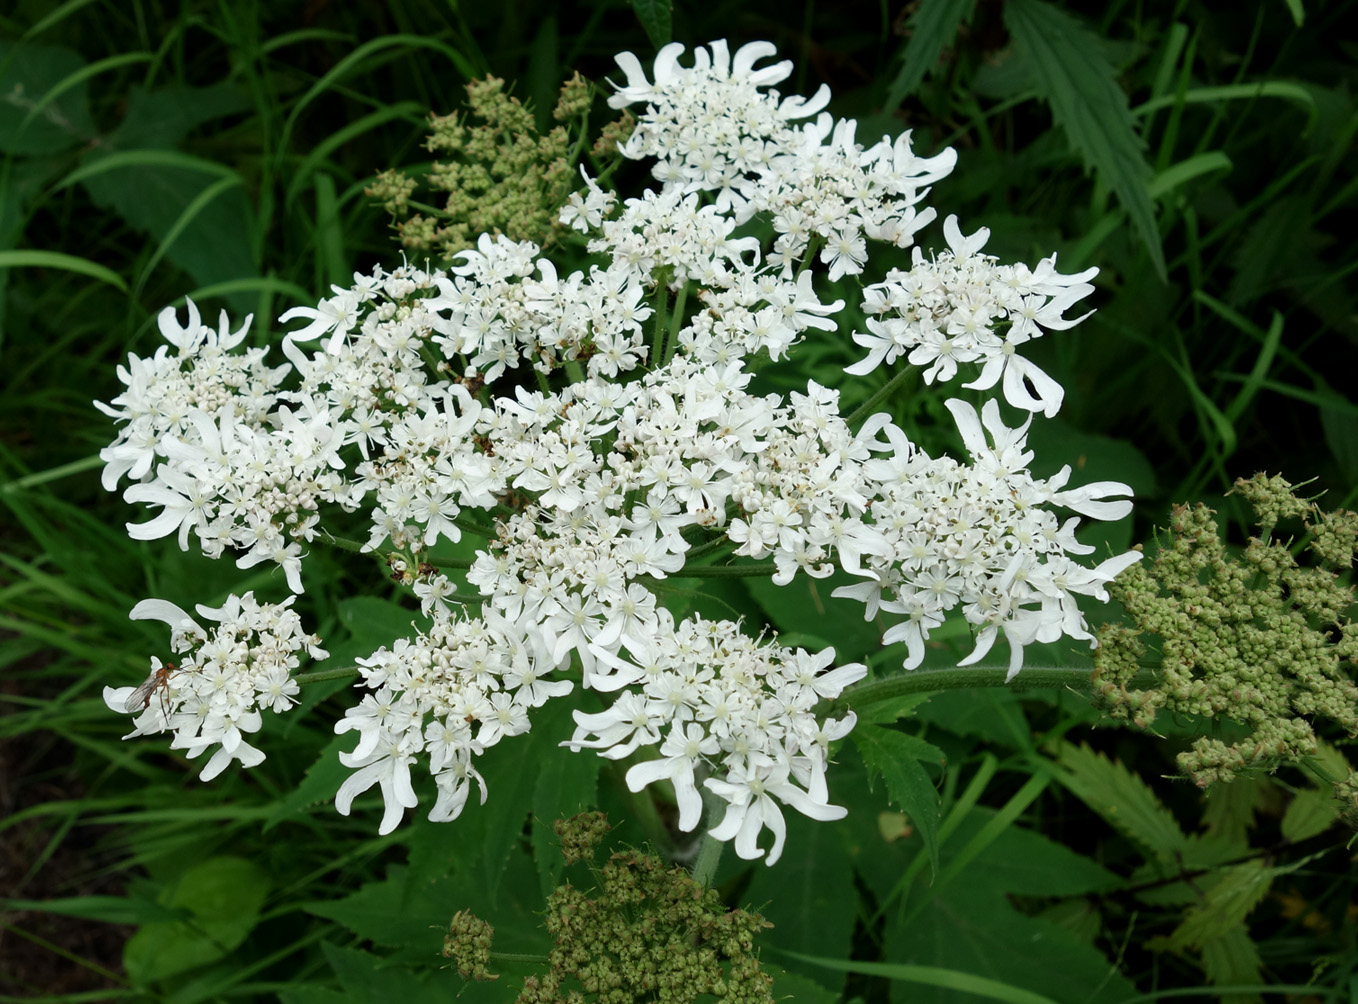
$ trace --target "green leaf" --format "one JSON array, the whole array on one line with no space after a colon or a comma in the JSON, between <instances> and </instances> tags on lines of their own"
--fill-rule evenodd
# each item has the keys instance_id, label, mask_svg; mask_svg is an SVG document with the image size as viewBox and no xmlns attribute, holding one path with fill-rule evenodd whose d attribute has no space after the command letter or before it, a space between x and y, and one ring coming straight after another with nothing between
<instances>
[{"instance_id":1,"label":"green leaf","mask_svg":"<svg viewBox=\"0 0 1358 1004\"><path fill-rule=\"evenodd\" d=\"M456 998L465 983L452 969L435 969L419 975L406 969L391 967L381 957L354 949L341 948L324 941L322 947L331 966L343 989L347 1000L360 1004L390 1004L396 1000L404 1004L444 1004Z\"/></svg>"},{"instance_id":2,"label":"green leaf","mask_svg":"<svg viewBox=\"0 0 1358 1004\"><path fill-rule=\"evenodd\" d=\"M891 963L875 963L833 959L825 957L787 953L810 963L837 971L882 977L894 981L926 986L989 1000L995 1000L1015 1004L1057 1004L1052 999L1010 984L961 971L936 967ZM929 995L908 994L909 1000L923 1000ZM939 999L954 1000L950 995Z\"/></svg>"},{"instance_id":3,"label":"green leaf","mask_svg":"<svg viewBox=\"0 0 1358 1004\"><path fill-rule=\"evenodd\" d=\"M597 804L597 781L604 760L590 751L572 753L564 748L542 759L536 773L532 807L531 837L534 857L544 896L554 889L564 865L553 826L556 820L569 817L590 809Z\"/></svg>"},{"instance_id":4,"label":"green leaf","mask_svg":"<svg viewBox=\"0 0 1358 1004\"><path fill-rule=\"evenodd\" d=\"M771 623L781 631L793 634L795 645L797 637L824 636L836 639L836 665L860 660L880 650L881 630L875 623L864 620L864 607L861 602L831 596L835 588L861 581L839 569L829 577L820 580L799 574L785 586L777 586L770 577L744 579L744 586L763 610Z\"/></svg>"},{"instance_id":5,"label":"green leaf","mask_svg":"<svg viewBox=\"0 0 1358 1004\"><path fill-rule=\"evenodd\" d=\"M269 877L256 863L237 857L217 856L187 869L160 903L167 908L188 911L188 919L147 923L130 938L124 949L124 965L133 983L144 985L223 958L243 942L259 920L261 908L269 892Z\"/></svg>"},{"instance_id":6,"label":"green leaf","mask_svg":"<svg viewBox=\"0 0 1358 1004\"><path fill-rule=\"evenodd\" d=\"M777 949L849 957L853 946L853 935L857 913L857 898L853 893L853 869L839 829L789 810L785 814L788 826L783 855L773 867L755 863L751 882L741 897L747 909L758 912L775 926ZM793 968L835 990L842 984L838 979L827 983L825 971L800 965Z\"/></svg>"},{"instance_id":7,"label":"green leaf","mask_svg":"<svg viewBox=\"0 0 1358 1004\"><path fill-rule=\"evenodd\" d=\"M141 899L106 896L85 896L48 900L0 899L0 911L29 912L43 912L117 924L139 925L159 921L175 921L179 913L157 902Z\"/></svg>"},{"instance_id":8,"label":"green leaf","mask_svg":"<svg viewBox=\"0 0 1358 1004\"><path fill-rule=\"evenodd\" d=\"M312 765L306 771L300 783L275 803L273 812L265 819L262 830L266 833L282 822L299 816L315 805L333 802L335 795L345 779L352 774L352 770L344 766L338 759L339 752L351 749L354 743L354 736L347 734L334 736Z\"/></svg>"},{"instance_id":9,"label":"green leaf","mask_svg":"<svg viewBox=\"0 0 1358 1004\"><path fill-rule=\"evenodd\" d=\"M6 97L0 101L0 152L16 155L55 154L87 142L96 134L88 106L86 82L76 78L86 64L80 55L66 47L0 43L0 94ZM77 79L77 85L61 91L55 99L44 103L44 99L65 81ZM43 106L39 114L30 119L29 115L42 102Z\"/></svg>"},{"instance_id":10,"label":"green leaf","mask_svg":"<svg viewBox=\"0 0 1358 1004\"><path fill-rule=\"evenodd\" d=\"M836 1004L840 999L840 994L826 988L816 981L786 970L767 961L767 957L761 957L760 968L773 978L773 999L780 1001L794 1001L798 1004ZM814 956L804 956L808 961Z\"/></svg>"},{"instance_id":11,"label":"green leaf","mask_svg":"<svg viewBox=\"0 0 1358 1004\"><path fill-rule=\"evenodd\" d=\"M1299 842L1322 833L1334 823L1339 814L1339 804L1332 791L1323 791L1315 789L1303 789L1298 791L1289 805L1281 823L1281 831L1284 838L1293 842Z\"/></svg>"},{"instance_id":12,"label":"green leaf","mask_svg":"<svg viewBox=\"0 0 1358 1004\"><path fill-rule=\"evenodd\" d=\"M1202 948L1202 961L1204 972L1209 983L1216 986L1259 985L1262 977L1262 962L1258 949L1245 928L1239 927L1207 942ZM1259 1000L1258 995L1238 996L1240 995L1223 996L1223 1004Z\"/></svg>"},{"instance_id":13,"label":"green leaf","mask_svg":"<svg viewBox=\"0 0 1358 1004\"><path fill-rule=\"evenodd\" d=\"M1072 860L1044 837L1007 825L989 842L981 841L997 817L991 810L977 809L968 814L942 848L943 872L953 871L955 861L980 841L982 845L955 880L945 885L917 883L911 888L907 911L889 911L885 935L885 954L889 962L958 972L1003 985L1013 992L1087 1004L1115 1004L1137 992L1102 953L1061 925L1021 913L1010 899L1015 892L1050 896L1063 886L1057 871ZM893 994L893 1000L925 1004L950 1004L959 999L955 988L932 982L928 991L915 987ZM1065 884L1066 889L1096 889L1111 879L1093 862L1084 862L1079 876ZM1040 862L1030 870L1024 854L1041 854ZM1050 883L1045 892L1033 892Z\"/></svg>"},{"instance_id":14,"label":"green leaf","mask_svg":"<svg viewBox=\"0 0 1358 1004\"><path fill-rule=\"evenodd\" d=\"M1236 930L1243 930L1246 917L1268 892L1274 878L1300 866L1301 861L1286 867L1274 868L1266 866L1262 860L1254 859L1223 869L1218 878L1188 911L1183 921L1168 938L1169 946L1175 950L1191 947L1201 949L1209 942L1227 935Z\"/></svg>"},{"instance_id":15,"label":"green leaf","mask_svg":"<svg viewBox=\"0 0 1358 1004\"><path fill-rule=\"evenodd\" d=\"M1054 120L1064 129L1073 146L1117 196L1129 215L1163 283L1167 278L1166 264L1147 183L1151 172L1124 93L1117 83L1117 70L1106 57L1102 41L1061 9L1042 0L1012 0L1004 6L1004 20L1036 89L1051 106Z\"/></svg>"},{"instance_id":16,"label":"green leaf","mask_svg":"<svg viewBox=\"0 0 1358 1004\"><path fill-rule=\"evenodd\" d=\"M129 289L121 276L106 267L79 257L58 252L31 250L0 251L0 269L28 267L60 269L88 276L112 286L125 294Z\"/></svg>"},{"instance_id":17,"label":"green leaf","mask_svg":"<svg viewBox=\"0 0 1358 1004\"><path fill-rule=\"evenodd\" d=\"M924 78L937 63L944 50L955 38L962 23L970 20L975 7L975 0L921 0L909 23L909 37L902 54L902 66L890 86L884 103L886 111L894 111L907 96L913 93Z\"/></svg>"},{"instance_id":18,"label":"green leaf","mask_svg":"<svg viewBox=\"0 0 1358 1004\"><path fill-rule=\"evenodd\" d=\"M632 8L653 46L658 49L669 43L672 39L672 0L632 0Z\"/></svg>"},{"instance_id":19,"label":"green leaf","mask_svg":"<svg viewBox=\"0 0 1358 1004\"><path fill-rule=\"evenodd\" d=\"M1148 786L1138 775L1084 745L1077 747L1063 742L1058 749L1056 778L1110 825L1137 844L1148 860L1158 861L1165 865L1171 864L1175 855L1187 850L1188 840L1170 812L1162 805Z\"/></svg>"},{"instance_id":20,"label":"green leaf","mask_svg":"<svg viewBox=\"0 0 1358 1004\"><path fill-rule=\"evenodd\" d=\"M925 741L895 730L876 726L856 729L851 735L868 769L870 779L878 774L884 778L889 798L905 812L922 839L933 870L938 870L939 852L937 835L940 816L940 802L934 783L921 764L921 759L940 764L945 759L942 752Z\"/></svg>"}]
</instances>

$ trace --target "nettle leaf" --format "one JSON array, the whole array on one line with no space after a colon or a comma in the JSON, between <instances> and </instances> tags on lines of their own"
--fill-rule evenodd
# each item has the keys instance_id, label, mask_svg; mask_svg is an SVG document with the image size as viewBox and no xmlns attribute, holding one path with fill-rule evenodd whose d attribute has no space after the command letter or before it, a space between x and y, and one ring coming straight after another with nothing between
<instances>
[{"instance_id":1,"label":"nettle leaf","mask_svg":"<svg viewBox=\"0 0 1358 1004\"><path fill-rule=\"evenodd\" d=\"M884 779L890 800L905 812L920 835L934 872L938 871L939 851L937 835L940 816L940 800L933 781L920 761L941 763L946 759L940 749L918 738L889 728L872 726L854 729L852 737L867 767L870 781L878 775Z\"/></svg>"},{"instance_id":2,"label":"nettle leaf","mask_svg":"<svg viewBox=\"0 0 1358 1004\"><path fill-rule=\"evenodd\" d=\"M406 969L387 966L384 958L354 949L342 948L323 941L322 946L331 966L343 989L345 998L357 1004L388 1004L394 1000L405 1004L445 1004L467 984L451 969L433 969L419 975Z\"/></svg>"},{"instance_id":3,"label":"nettle leaf","mask_svg":"<svg viewBox=\"0 0 1358 1004\"><path fill-rule=\"evenodd\" d=\"M970 20L975 7L975 0L922 0L909 23L909 37L902 54L902 67L890 86L884 105L889 110L897 108L903 99L914 92L927 74L934 68L944 50L955 38L962 23Z\"/></svg>"},{"instance_id":4,"label":"nettle leaf","mask_svg":"<svg viewBox=\"0 0 1358 1004\"><path fill-rule=\"evenodd\" d=\"M1258 948L1245 929L1241 927L1232 930L1204 944L1201 958L1203 969L1209 983L1216 986L1258 985L1262 979L1262 962ZM1248 998L1233 998L1240 1001Z\"/></svg>"},{"instance_id":5,"label":"nettle leaf","mask_svg":"<svg viewBox=\"0 0 1358 1004\"><path fill-rule=\"evenodd\" d=\"M465 908L491 923L496 928L495 950L539 954L545 952L551 940L537 922L543 903L531 885L532 872L527 857L521 851L512 861L511 887L498 906L492 905L478 875L467 869L449 874L429 875L414 867L391 866L384 879L364 884L360 889L339 900L306 904L307 912L335 921L358 937L384 947L400 949L395 957L415 962L427 961L438 951L451 916ZM457 833L445 824L437 824L444 840L457 839ZM528 883L516 881L523 876L530 878Z\"/></svg>"},{"instance_id":6,"label":"nettle leaf","mask_svg":"<svg viewBox=\"0 0 1358 1004\"><path fill-rule=\"evenodd\" d=\"M1075 149L1118 197L1136 228L1162 282L1166 279L1166 265L1148 184L1152 173L1125 94L1117 82L1117 70L1108 59L1102 41L1063 10L1041 0L1012 0L1004 6L1004 20L1035 87L1051 107L1055 122L1063 128Z\"/></svg>"},{"instance_id":7,"label":"nettle leaf","mask_svg":"<svg viewBox=\"0 0 1358 1004\"><path fill-rule=\"evenodd\" d=\"M672 0L632 0L632 8L652 44L658 49L672 41Z\"/></svg>"},{"instance_id":8,"label":"nettle leaf","mask_svg":"<svg viewBox=\"0 0 1358 1004\"><path fill-rule=\"evenodd\" d=\"M1190 842L1172 815L1159 801L1146 783L1136 774L1083 745L1078 747L1063 742L1058 748L1057 762L1062 769L1055 772L1056 778L1110 825L1136 844L1147 859L1171 867L1175 855L1186 851Z\"/></svg>"},{"instance_id":9,"label":"nettle leaf","mask_svg":"<svg viewBox=\"0 0 1358 1004\"><path fill-rule=\"evenodd\" d=\"M268 876L257 864L239 857L216 856L187 869L160 902L164 907L187 912L185 919L147 923L131 937L124 948L124 965L133 983L140 985L166 978L221 959L241 944L254 928L270 888Z\"/></svg>"},{"instance_id":10,"label":"nettle leaf","mask_svg":"<svg viewBox=\"0 0 1358 1004\"><path fill-rule=\"evenodd\" d=\"M1286 867L1268 867L1258 858L1223 869L1218 878L1188 911L1184 920L1167 939L1170 949L1179 950L1189 947L1201 949L1211 940L1222 937L1236 930L1243 930L1246 917L1268 892L1274 878L1300 867L1301 861Z\"/></svg>"},{"instance_id":11,"label":"nettle leaf","mask_svg":"<svg viewBox=\"0 0 1358 1004\"><path fill-rule=\"evenodd\" d=\"M791 809L785 812L788 829L783 857L772 868L756 862L752 879L742 898L746 908L759 913L774 925L778 950L846 958L850 956L858 906L857 896L853 895L853 867L838 827L808 819ZM843 976L812 965L789 963L792 969L832 990L841 988Z\"/></svg>"}]
</instances>

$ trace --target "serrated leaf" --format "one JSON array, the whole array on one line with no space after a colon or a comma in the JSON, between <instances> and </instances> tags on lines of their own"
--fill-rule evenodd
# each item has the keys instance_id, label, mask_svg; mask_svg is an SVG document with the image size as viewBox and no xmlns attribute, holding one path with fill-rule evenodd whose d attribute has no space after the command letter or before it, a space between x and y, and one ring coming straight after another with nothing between
<instances>
[{"instance_id":1,"label":"serrated leaf","mask_svg":"<svg viewBox=\"0 0 1358 1004\"><path fill-rule=\"evenodd\" d=\"M903 50L901 68L889 88L884 107L889 111L896 109L905 97L912 94L927 74L937 63L946 46L953 42L962 23L971 19L976 0L921 0L909 23L910 37Z\"/></svg>"},{"instance_id":2,"label":"serrated leaf","mask_svg":"<svg viewBox=\"0 0 1358 1004\"><path fill-rule=\"evenodd\" d=\"M1203 814L1203 824L1209 832L1234 845L1243 847L1248 845L1248 833L1252 826L1255 812L1262 806L1264 786L1273 784L1265 777L1249 777L1238 779L1230 784L1216 785L1207 792L1206 803Z\"/></svg>"},{"instance_id":3,"label":"serrated leaf","mask_svg":"<svg viewBox=\"0 0 1358 1004\"><path fill-rule=\"evenodd\" d=\"M1057 779L1114 828L1137 844L1148 859L1170 864L1175 854L1186 850L1188 839L1173 817L1139 776L1084 745L1078 747L1062 743L1059 748L1057 762L1063 769L1056 772Z\"/></svg>"},{"instance_id":4,"label":"serrated leaf","mask_svg":"<svg viewBox=\"0 0 1358 1004\"><path fill-rule=\"evenodd\" d=\"M465 983L453 971L437 969L424 974L423 979L408 970L386 966L386 959L354 949L342 948L323 941L322 948L348 999L356 1004L389 1004L395 1000L405 1004L444 1004L455 996Z\"/></svg>"},{"instance_id":5,"label":"serrated leaf","mask_svg":"<svg viewBox=\"0 0 1358 1004\"><path fill-rule=\"evenodd\" d=\"M1304 789L1297 792L1285 813L1281 823L1281 831L1284 838L1293 842L1305 840L1322 833L1334 823L1339 815L1339 804L1332 791L1322 791L1315 789Z\"/></svg>"},{"instance_id":6,"label":"serrated leaf","mask_svg":"<svg viewBox=\"0 0 1358 1004\"><path fill-rule=\"evenodd\" d=\"M1275 876L1292 869L1269 868L1256 859L1223 869L1217 881L1208 888L1198 904L1190 907L1183 921L1168 938L1169 945L1177 951L1187 947L1201 949L1210 941L1221 938L1235 930L1243 930L1245 918L1267 893Z\"/></svg>"},{"instance_id":7,"label":"serrated leaf","mask_svg":"<svg viewBox=\"0 0 1358 1004\"><path fill-rule=\"evenodd\" d=\"M672 0L632 0L632 8L652 44L658 49L669 43L672 38Z\"/></svg>"},{"instance_id":8,"label":"serrated leaf","mask_svg":"<svg viewBox=\"0 0 1358 1004\"><path fill-rule=\"evenodd\" d=\"M1073 146L1115 194L1128 213L1163 282L1167 272L1153 206L1147 186L1151 174L1125 93L1118 85L1116 68L1107 60L1101 40L1058 7L1041 0L1011 0L1003 6L1005 23L1036 89L1050 105L1055 122L1064 129Z\"/></svg>"},{"instance_id":9,"label":"serrated leaf","mask_svg":"<svg viewBox=\"0 0 1358 1004\"><path fill-rule=\"evenodd\" d=\"M132 981L141 986L221 959L242 943L259 920L260 911L269 891L268 875L253 862L237 857L219 855L187 869L160 902L169 909L187 911L189 919L147 923L131 937L124 948L124 965Z\"/></svg>"},{"instance_id":10,"label":"serrated leaf","mask_svg":"<svg viewBox=\"0 0 1358 1004\"><path fill-rule=\"evenodd\" d=\"M1245 929L1241 927L1232 930L1206 943L1202 950L1203 969L1209 983L1218 986L1259 985L1262 977L1262 963L1257 947ZM1224 995L1222 1004L1244 1004L1248 1001L1257 1002L1260 998L1256 995Z\"/></svg>"},{"instance_id":11,"label":"serrated leaf","mask_svg":"<svg viewBox=\"0 0 1358 1004\"><path fill-rule=\"evenodd\" d=\"M941 750L922 740L898 731L877 726L857 729L851 734L868 770L870 779L880 774L885 783L889 798L905 812L921 837L933 871L938 871L939 852L937 836L940 814L940 802L934 783L921 764L921 759L941 764L945 759Z\"/></svg>"}]
</instances>

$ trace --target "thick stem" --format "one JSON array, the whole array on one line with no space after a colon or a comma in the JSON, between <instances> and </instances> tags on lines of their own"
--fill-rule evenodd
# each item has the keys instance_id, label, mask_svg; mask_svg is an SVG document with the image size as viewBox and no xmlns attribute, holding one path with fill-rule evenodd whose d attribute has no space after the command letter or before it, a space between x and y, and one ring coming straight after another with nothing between
<instances>
[{"instance_id":1,"label":"thick stem","mask_svg":"<svg viewBox=\"0 0 1358 1004\"><path fill-rule=\"evenodd\" d=\"M934 670L911 671L849 687L835 702L833 708L862 707L909 695L955 689L1006 686L1007 667L954 667ZM1083 668L1027 667L1008 686L1017 689L1044 688L1072 688L1087 692L1091 685L1091 669Z\"/></svg>"},{"instance_id":2,"label":"thick stem","mask_svg":"<svg viewBox=\"0 0 1358 1004\"><path fill-rule=\"evenodd\" d=\"M715 876L725 842L712 838L710 830L719 824L726 808L727 803L707 788L702 788L702 795L706 812L705 827L693 865L691 876L695 882L704 887L709 886Z\"/></svg>"},{"instance_id":3,"label":"thick stem","mask_svg":"<svg viewBox=\"0 0 1358 1004\"><path fill-rule=\"evenodd\" d=\"M358 676L358 667L346 667L342 668L315 671L296 675L292 678L300 685L303 685L331 680Z\"/></svg>"}]
</instances>

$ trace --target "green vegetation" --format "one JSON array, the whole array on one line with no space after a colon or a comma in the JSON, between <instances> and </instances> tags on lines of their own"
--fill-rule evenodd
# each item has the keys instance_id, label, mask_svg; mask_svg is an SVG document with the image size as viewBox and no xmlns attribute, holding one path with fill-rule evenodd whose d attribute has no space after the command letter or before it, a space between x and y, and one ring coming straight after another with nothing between
<instances>
[{"instance_id":1,"label":"green vegetation","mask_svg":"<svg viewBox=\"0 0 1358 1004\"><path fill-rule=\"evenodd\" d=\"M1047 475L1069 462L1082 482L1118 480L1136 489L1137 512L1088 539L1102 557L1143 541L1150 559L1174 503L1210 507L1182 510L1165 550L1188 528L1225 568L1246 550L1255 517L1231 485L1260 471L1283 476L1327 512L1358 508L1358 315L1353 294L1358 70L1345 28L1358 5L1297 0L1210 6L925 0L917 4L619 3L129 4L20 0L0 15L0 886L0 1000L381 1002L510 1001L554 947L543 916L564 872L552 821L596 807L615 825L602 847L641 869L644 847L678 859L670 805L628 792L620 764L557 749L571 722L562 709L483 766L495 797L445 825L416 812L392 835L375 837L372 812L341 818L330 804L344 776L329 715L267 716L261 766L200 783L197 764L155 742L121 742L128 723L104 707L102 688L140 683L150 656L168 657L164 626L127 619L146 596L222 602L230 589L283 599L282 576L126 537L134 509L100 487L98 453L114 432L92 403L118 393L114 367L157 346L156 313L191 296L207 316L253 314L252 345L277 344L279 315L398 255L415 230L431 255L455 251L479 226L540 228L562 146L553 115L564 80L621 80L611 56L630 49L648 66L657 43L771 39L796 67L787 92L833 88L835 114L858 117L860 141L909 128L922 155L956 146L960 166L932 195L941 213L993 231L987 252L1030 262L1059 249L1062 272L1099 266L1094 316L1032 354L1068 391L1060 418L1035 422L1028 439ZM725 855L711 884L724 903L774 924L753 938L776 999L891 1001L1129 1002L1186 993L1232 1000L1350 1001L1358 991L1358 880L1332 784L1353 771L1352 707L1295 703L1294 763L1265 757L1206 791L1179 778L1181 767L1207 780L1193 751L1240 750L1254 723L1222 709L1164 700L1147 733L1111 720L1087 698L1094 656L1082 645L1033 646L1017 684L1003 688L1003 655L942 682L972 639L936 633L921 671L893 684L905 645L882 651L880 628L821 583L696 578L670 580L675 608L771 621L785 644L817 648L824 622L840 633L839 659L869 662L877 689L829 782L848 818L814 823L789 812L787 851L774 869ZM467 115L468 84L472 93L542 139L521 161L544 165L530 200L482 177L500 213L474 223L468 205L434 205L460 222L391 228L399 191L372 188L385 171L436 189L452 176L425 145L431 116ZM341 668L405 632L412 610L372 589L387 567L336 545L311 556L329 573L297 603ZM887 372L849 381L842 369L861 355L845 333L824 334L758 375L772 388L843 387L846 414L887 385ZM440 953L451 918L466 911L493 925L496 981L466 984ZM959 445L941 395L912 383L887 402L914 442L939 453ZM1330 593L1319 612L1286 586L1299 627L1334 645L1352 614L1352 593ZM1121 694L1151 692L1159 642L1116 667ZM302 690L303 708L323 706L352 682L321 673ZM1299 525L1274 532L1274 545L1317 576ZM1348 585L1351 561L1333 547L1320 554ZM595 97L587 142L614 116ZM944 246L938 222L920 235L927 249ZM1092 605L1091 621L1121 616Z\"/></svg>"}]
</instances>

